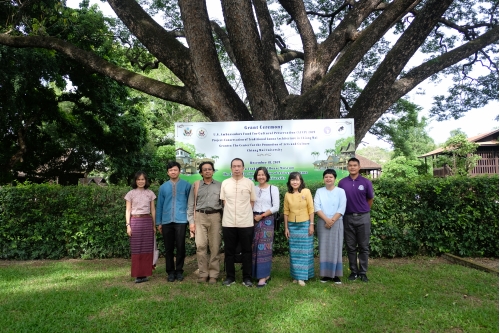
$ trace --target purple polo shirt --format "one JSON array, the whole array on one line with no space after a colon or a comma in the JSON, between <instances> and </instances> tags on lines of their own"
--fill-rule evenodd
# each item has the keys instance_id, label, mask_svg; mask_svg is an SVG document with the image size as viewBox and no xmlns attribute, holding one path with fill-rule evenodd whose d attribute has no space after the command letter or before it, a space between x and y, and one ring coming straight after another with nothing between
<instances>
[{"instance_id":1,"label":"purple polo shirt","mask_svg":"<svg viewBox=\"0 0 500 333\"><path fill-rule=\"evenodd\" d=\"M370 207L367 201L368 199L372 199L374 195L373 187L371 181L365 178L360 175L356 179L352 179L349 175L339 181L338 187L344 189L346 196L347 200L345 214L360 213L365 213L370 211Z\"/></svg>"}]
</instances>

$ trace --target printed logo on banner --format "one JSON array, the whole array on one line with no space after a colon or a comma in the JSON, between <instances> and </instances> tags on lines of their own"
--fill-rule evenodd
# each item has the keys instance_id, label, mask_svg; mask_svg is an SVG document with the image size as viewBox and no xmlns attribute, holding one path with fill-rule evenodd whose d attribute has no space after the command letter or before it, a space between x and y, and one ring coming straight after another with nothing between
<instances>
[{"instance_id":1,"label":"printed logo on banner","mask_svg":"<svg viewBox=\"0 0 500 333\"><path fill-rule=\"evenodd\" d=\"M327 135L330 135L332 131L330 127L328 126L326 126L323 131L325 131L323 132Z\"/></svg>"},{"instance_id":2,"label":"printed logo on banner","mask_svg":"<svg viewBox=\"0 0 500 333\"><path fill-rule=\"evenodd\" d=\"M340 126L338 130L339 133L343 133L345 131L345 127L344 126Z\"/></svg>"},{"instance_id":3,"label":"printed logo on banner","mask_svg":"<svg viewBox=\"0 0 500 333\"><path fill-rule=\"evenodd\" d=\"M188 137L192 136L192 129L188 127L184 129L183 134L184 136Z\"/></svg>"},{"instance_id":4,"label":"printed logo on banner","mask_svg":"<svg viewBox=\"0 0 500 333\"><path fill-rule=\"evenodd\" d=\"M199 128L197 134L198 138L202 139L206 138L207 134L207 130L204 128Z\"/></svg>"}]
</instances>

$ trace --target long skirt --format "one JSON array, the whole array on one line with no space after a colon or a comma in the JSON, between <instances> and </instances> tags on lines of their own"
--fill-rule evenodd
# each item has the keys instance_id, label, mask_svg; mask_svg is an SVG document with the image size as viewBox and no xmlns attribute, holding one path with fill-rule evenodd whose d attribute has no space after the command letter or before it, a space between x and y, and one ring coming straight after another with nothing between
<instances>
[{"instance_id":1,"label":"long skirt","mask_svg":"<svg viewBox=\"0 0 500 333\"><path fill-rule=\"evenodd\" d=\"M252 274L253 278L260 279L270 276L272 260L272 254L274 234L274 216L271 215L264 218L255 225L254 230L254 236L252 246Z\"/></svg>"},{"instance_id":2,"label":"long skirt","mask_svg":"<svg viewBox=\"0 0 500 333\"><path fill-rule=\"evenodd\" d=\"M313 241L314 237L308 235L309 225L309 221L303 222L289 222L288 227L290 234L289 240L290 254L290 272L293 279L298 280L307 280L310 278L314 277Z\"/></svg>"},{"instance_id":3,"label":"long skirt","mask_svg":"<svg viewBox=\"0 0 500 333\"><path fill-rule=\"evenodd\" d=\"M153 223L151 215L148 217L131 217L130 221L132 232L130 239L131 255L132 259L131 268L131 277L146 277L152 275L153 263L154 241Z\"/></svg>"},{"instance_id":4,"label":"long skirt","mask_svg":"<svg viewBox=\"0 0 500 333\"><path fill-rule=\"evenodd\" d=\"M319 246L320 274L321 277L330 277L330 278L343 276L342 261L342 251L344 230L342 218L336 221L330 229L325 228L325 222L319 217L317 231Z\"/></svg>"}]
</instances>

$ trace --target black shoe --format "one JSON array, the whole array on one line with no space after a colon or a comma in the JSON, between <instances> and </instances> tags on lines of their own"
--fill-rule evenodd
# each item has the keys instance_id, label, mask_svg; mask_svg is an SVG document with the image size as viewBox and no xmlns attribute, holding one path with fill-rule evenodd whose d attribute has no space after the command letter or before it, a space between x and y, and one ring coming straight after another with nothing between
<instances>
[{"instance_id":1,"label":"black shoe","mask_svg":"<svg viewBox=\"0 0 500 333\"><path fill-rule=\"evenodd\" d=\"M176 278L179 282L183 281L184 278L182 273L178 273L176 274Z\"/></svg>"},{"instance_id":2,"label":"black shoe","mask_svg":"<svg viewBox=\"0 0 500 333\"><path fill-rule=\"evenodd\" d=\"M135 283L142 283L148 281L148 278L146 277L140 277L142 278L137 278L135 279Z\"/></svg>"},{"instance_id":3,"label":"black shoe","mask_svg":"<svg viewBox=\"0 0 500 333\"><path fill-rule=\"evenodd\" d=\"M336 284L342 284L342 283L339 277L335 276L333 279L333 282Z\"/></svg>"},{"instance_id":4,"label":"black shoe","mask_svg":"<svg viewBox=\"0 0 500 333\"><path fill-rule=\"evenodd\" d=\"M229 279L224 280L222 284L225 286L230 286L235 283L235 281L231 279L227 278Z\"/></svg>"},{"instance_id":5,"label":"black shoe","mask_svg":"<svg viewBox=\"0 0 500 333\"><path fill-rule=\"evenodd\" d=\"M333 280L329 277L322 277L320 280L321 283L328 283L326 282Z\"/></svg>"},{"instance_id":6,"label":"black shoe","mask_svg":"<svg viewBox=\"0 0 500 333\"><path fill-rule=\"evenodd\" d=\"M369 281L368 277L364 274L363 274L359 276L360 280L363 282L369 282Z\"/></svg>"},{"instance_id":7,"label":"black shoe","mask_svg":"<svg viewBox=\"0 0 500 333\"><path fill-rule=\"evenodd\" d=\"M244 280L242 284L246 287L253 287L253 284L251 280Z\"/></svg>"},{"instance_id":8,"label":"black shoe","mask_svg":"<svg viewBox=\"0 0 500 333\"><path fill-rule=\"evenodd\" d=\"M348 280L353 281L355 281L358 277L358 275L354 273L351 273L348 278Z\"/></svg>"},{"instance_id":9,"label":"black shoe","mask_svg":"<svg viewBox=\"0 0 500 333\"><path fill-rule=\"evenodd\" d=\"M174 282L176 278L174 274L168 274L167 281L170 282Z\"/></svg>"}]
</instances>

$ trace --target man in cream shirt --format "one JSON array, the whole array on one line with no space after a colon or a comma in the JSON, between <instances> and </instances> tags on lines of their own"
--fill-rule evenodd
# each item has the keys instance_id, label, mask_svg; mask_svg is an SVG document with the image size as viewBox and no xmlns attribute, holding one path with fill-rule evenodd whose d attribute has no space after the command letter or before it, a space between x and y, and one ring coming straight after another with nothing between
<instances>
[{"instance_id":1,"label":"man in cream shirt","mask_svg":"<svg viewBox=\"0 0 500 333\"><path fill-rule=\"evenodd\" d=\"M226 279L223 283L226 287L235 283L235 251L239 242L241 244L242 254L243 278L243 285L249 288L253 286L251 279L252 251L252 243L254 227L253 218L253 205L256 199L253 182L249 179L244 177L244 162L241 158L236 158L231 161L231 167L232 177L227 179L222 182L220 194L220 198L223 202L224 208L222 223L226 266Z\"/></svg>"}]
</instances>

